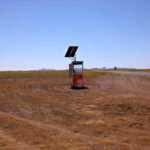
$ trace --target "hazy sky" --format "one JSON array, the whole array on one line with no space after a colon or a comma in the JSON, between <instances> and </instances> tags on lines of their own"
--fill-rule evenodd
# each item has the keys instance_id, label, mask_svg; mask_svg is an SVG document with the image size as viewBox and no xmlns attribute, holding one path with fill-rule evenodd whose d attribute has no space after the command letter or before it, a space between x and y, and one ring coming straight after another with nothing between
<instances>
[{"instance_id":1,"label":"hazy sky","mask_svg":"<svg viewBox=\"0 0 150 150\"><path fill-rule=\"evenodd\" d=\"M115 66L124 67L150 67L150 0L0 0L0 70L17 70L30 69L53 68L61 69L62 68L67 68L70 61L64 58L65 51L69 45L79 45L78 58L84 60L86 67L104 67L102 66L111 67Z\"/></svg>"}]
</instances>

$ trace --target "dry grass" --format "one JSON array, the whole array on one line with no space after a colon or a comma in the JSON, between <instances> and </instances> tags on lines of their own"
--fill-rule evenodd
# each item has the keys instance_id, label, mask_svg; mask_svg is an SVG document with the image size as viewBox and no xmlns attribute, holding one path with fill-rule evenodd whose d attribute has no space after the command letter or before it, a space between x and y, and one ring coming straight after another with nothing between
<instances>
[{"instance_id":1,"label":"dry grass","mask_svg":"<svg viewBox=\"0 0 150 150\"><path fill-rule=\"evenodd\" d=\"M150 146L150 133L149 129L150 123L150 99L149 101L150 93L149 91L150 87L150 78L146 78L142 75L126 74L115 74L108 72L93 72L89 71L85 73L88 89L79 91L70 90L70 79L68 79L68 74L64 71L51 71L43 72L1 72L0 75L0 150L30 150L28 149L35 150L149 150Z\"/></svg>"},{"instance_id":2,"label":"dry grass","mask_svg":"<svg viewBox=\"0 0 150 150\"><path fill-rule=\"evenodd\" d=\"M85 77L90 78L94 78L102 76L111 75L112 75L114 74L108 71L85 71L85 75L84 73Z\"/></svg>"},{"instance_id":3,"label":"dry grass","mask_svg":"<svg viewBox=\"0 0 150 150\"><path fill-rule=\"evenodd\" d=\"M44 78L55 77L59 77L63 78L67 76L68 76L68 71L4 71L2 72L1 70L0 75L0 79L4 79L17 78L15 79L24 78ZM106 75L112 74L110 72L102 71L85 71L85 74L84 72L85 77L95 78L96 77Z\"/></svg>"},{"instance_id":4,"label":"dry grass","mask_svg":"<svg viewBox=\"0 0 150 150\"><path fill-rule=\"evenodd\" d=\"M0 77L1 79L4 78L2 79L6 78L4 79L9 78L7 79L12 78L40 78L55 77L63 77L67 75L67 71L3 71L5 72L0 72Z\"/></svg>"}]
</instances>

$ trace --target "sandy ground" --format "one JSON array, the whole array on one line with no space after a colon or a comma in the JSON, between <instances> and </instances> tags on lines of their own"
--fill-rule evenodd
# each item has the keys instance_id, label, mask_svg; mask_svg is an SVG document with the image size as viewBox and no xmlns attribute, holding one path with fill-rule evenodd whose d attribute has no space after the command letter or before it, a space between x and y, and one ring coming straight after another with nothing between
<instances>
[{"instance_id":1,"label":"sandy ground","mask_svg":"<svg viewBox=\"0 0 150 150\"><path fill-rule=\"evenodd\" d=\"M122 73L119 72L94 78L88 78L87 83L88 89L84 90L72 90L68 87L70 82L67 77L32 78L16 79L11 78L7 79L0 79L0 150L150 150L150 74L128 72Z\"/></svg>"}]
</instances>

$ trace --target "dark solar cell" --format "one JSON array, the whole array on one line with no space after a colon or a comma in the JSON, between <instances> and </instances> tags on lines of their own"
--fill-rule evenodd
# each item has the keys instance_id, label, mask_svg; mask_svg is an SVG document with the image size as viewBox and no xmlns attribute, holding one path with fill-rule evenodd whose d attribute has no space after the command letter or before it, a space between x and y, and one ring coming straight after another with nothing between
<instances>
[{"instance_id":1,"label":"dark solar cell","mask_svg":"<svg viewBox=\"0 0 150 150\"><path fill-rule=\"evenodd\" d=\"M74 57L78 48L78 46L70 46L67 51L65 55L65 57Z\"/></svg>"}]
</instances>

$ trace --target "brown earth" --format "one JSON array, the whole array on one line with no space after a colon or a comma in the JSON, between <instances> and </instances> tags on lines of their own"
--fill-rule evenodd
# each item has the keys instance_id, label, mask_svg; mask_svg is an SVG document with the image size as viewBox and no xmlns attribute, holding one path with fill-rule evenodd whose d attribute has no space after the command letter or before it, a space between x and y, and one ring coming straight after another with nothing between
<instances>
[{"instance_id":1,"label":"brown earth","mask_svg":"<svg viewBox=\"0 0 150 150\"><path fill-rule=\"evenodd\" d=\"M72 90L68 87L70 82L67 77L62 77L30 78L4 78L0 79L0 150L150 150L150 74L132 73L120 73L116 73L103 75L103 76L87 78L87 83L88 89L82 90Z\"/></svg>"}]
</instances>

